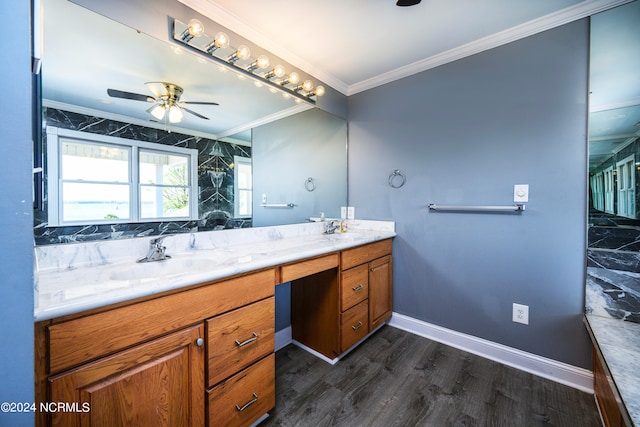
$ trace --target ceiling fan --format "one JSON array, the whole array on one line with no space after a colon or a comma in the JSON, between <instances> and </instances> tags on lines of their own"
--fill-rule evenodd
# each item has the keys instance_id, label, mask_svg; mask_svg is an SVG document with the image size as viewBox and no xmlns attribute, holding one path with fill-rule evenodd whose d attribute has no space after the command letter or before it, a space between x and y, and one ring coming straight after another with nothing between
<instances>
[{"instance_id":1,"label":"ceiling fan","mask_svg":"<svg viewBox=\"0 0 640 427\"><path fill-rule=\"evenodd\" d=\"M219 105L218 103L210 102L180 101L183 91L181 87L172 83L162 82L147 82L146 84L153 96L123 91L109 88L107 91L108 95L112 97L154 103L147 111L157 119L162 120L167 116L170 123L176 123L181 121L183 117L183 110L199 118L207 120L209 118L200 114L185 107L184 104L205 105Z\"/></svg>"},{"instance_id":2,"label":"ceiling fan","mask_svg":"<svg viewBox=\"0 0 640 427\"><path fill-rule=\"evenodd\" d=\"M411 6L419 4L422 1L420 0L398 0L396 4L398 6Z\"/></svg>"}]
</instances>

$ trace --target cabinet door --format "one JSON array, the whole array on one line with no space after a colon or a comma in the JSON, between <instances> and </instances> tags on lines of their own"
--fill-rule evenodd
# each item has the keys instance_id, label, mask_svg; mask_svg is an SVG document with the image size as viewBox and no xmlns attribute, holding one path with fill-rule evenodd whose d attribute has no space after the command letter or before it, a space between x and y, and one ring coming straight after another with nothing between
<instances>
[{"instance_id":1,"label":"cabinet door","mask_svg":"<svg viewBox=\"0 0 640 427\"><path fill-rule=\"evenodd\" d=\"M204 426L204 334L204 327L200 325L182 330L87 364L50 378L51 402L77 403L76 411L64 412L55 412L52 416L53 425L70 426L168 426Z\"/></svg>"},{"instance_id":2,"label":"cabinet door","mask_svg":"<svg viewBox=\"0 0 640 427\"><path fill-rule=\"evenodd\" d=\"M369 331L373 330L389 318L392 312L392 256L385 256L369 263Z\"/></svg>"}]
</instances>

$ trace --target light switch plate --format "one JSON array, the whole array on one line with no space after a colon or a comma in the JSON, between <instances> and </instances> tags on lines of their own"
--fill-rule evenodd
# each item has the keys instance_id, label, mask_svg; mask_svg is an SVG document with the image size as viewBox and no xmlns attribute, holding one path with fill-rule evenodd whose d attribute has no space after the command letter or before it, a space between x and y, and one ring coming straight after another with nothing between
<instances>
[{"instance_id":1,"label":"light switch plate","mask_svg":"<svg viewBox=\"0 0 640 427\"><path fill-rule=\"evenodd\" d=\"M518 202L522 203L523 202L528 202L529 190L529 185L527 184L517 184L515 185L514 186L514 202L518 203Z\"/></svg>"},{"instance_id":2,"label":"light switch plate","mask_svg":"<svg viewBox=\"0 0 640 427\"><path fill-rule=\"evenodd\" d=\"M343 207L345 206L341 207L341 214L340 218L342 219L346 219L347 217L347 207Z\"/></svg>"}]
</instances>

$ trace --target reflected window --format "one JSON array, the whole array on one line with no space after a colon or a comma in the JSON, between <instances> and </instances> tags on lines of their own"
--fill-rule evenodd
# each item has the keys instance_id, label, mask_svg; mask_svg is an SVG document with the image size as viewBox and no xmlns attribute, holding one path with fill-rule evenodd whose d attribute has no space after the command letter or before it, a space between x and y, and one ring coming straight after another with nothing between
<instances>
[{"instance_id":1,"label":"reflected window","mask_svg":"<svg viewBox=\"0 0 640 427\"><path fill-rule=\"evenodd\" d=\"M197 157L197 150L168 146L162 149L156 144L53 128L47 128L48 164L48 177L49 225L75 225L101 223L159 221L169 219L184 220L195 219L197 215L195 178Z\"/></svg>"},{"instance_id":2,"label":"reflected window","mask_svg":"<svg viewBox=\"0 0 640 427\"><path fill-rule=\"evenodd\" d=\"M237 218L250 217L252 214L252 167L251 158L234 156L234 162L235 166L234 171L235 186L234 203L234 216Z\"/></svg>"}]
</instances>

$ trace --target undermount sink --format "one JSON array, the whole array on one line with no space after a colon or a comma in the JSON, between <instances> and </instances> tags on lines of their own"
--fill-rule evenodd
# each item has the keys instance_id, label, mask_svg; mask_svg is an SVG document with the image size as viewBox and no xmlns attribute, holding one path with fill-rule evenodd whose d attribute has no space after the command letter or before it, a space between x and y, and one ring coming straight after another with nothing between
<instances>
[{"instance_id":1,"label":"undermount sink","mask_svg":"<svg viewBox=\"0 0 640 427\"><path fill-rule=\"evenodd\" d=\"M142 263L135 263L121 264L118 269L110 274L111 280L136 280L170 276L206 270L214 265L214 260L207 258L170 258L166 260Z\"/></svg>"}]
</instances>

